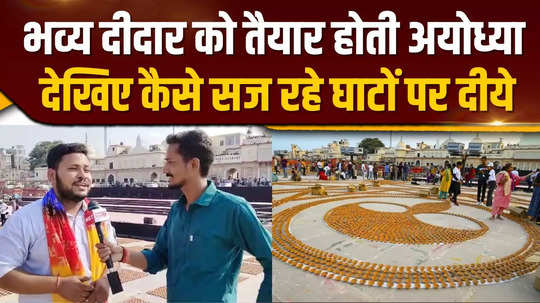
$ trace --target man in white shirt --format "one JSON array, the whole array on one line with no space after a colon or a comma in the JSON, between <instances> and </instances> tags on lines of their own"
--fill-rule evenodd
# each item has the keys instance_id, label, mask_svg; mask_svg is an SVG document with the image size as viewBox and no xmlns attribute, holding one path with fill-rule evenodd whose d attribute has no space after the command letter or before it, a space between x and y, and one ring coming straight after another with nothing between
<instances>
[{"instance_id":1,"label":"man in white shirt","mask_svg":"<svg viewBox=\"0 0 540 303\"><path fill-rule=\"evenodd\" d=\"M519 173L516 167L515 166L511 173L513 175L519 177Z\"/></svg>"},{"instance_id":2,"label":"man in white shirt","mask_svg":"<svg viewBox=\"0 0 540 303\"><path fill-rule=\"evenodd\" d=\"M318 173L320 173L323 169L323 165L321 161L319 160L317 163Z\"/></svg>"},{"instance_id":3,"label":"man in white shirt","mask_svg":"<svg viewBox=\"0 0 540 303\"><path fill-rule=\"evenodd\" d=\"M489 163L488 166L488 189L486 206L488 206L488 207L492 205L493 193L496 187L496 175L493 163Z\"/></svg>"},{"instance_id":4,"label":"man in white shirt","mask_svg":"<svg viewBox=\"0 0 540 303\"><path fill-rule=\"evenodd\" d=\"M372 164L370 163L368 166L368 178L369 180L373 180L374 178L373 172L373 168L374 168Z\"/></svg>"},{"instance_id":5,"label":"man in white shirt","mask_svg":"<svg viewBox=\"0 0 540 303\"><path fill-rule=\"evenodd\" d=\"M365 164L366 163L362 163L361 165L362 177L363 179L367 179L367 168Z\"/></svg>"},{"instance_id":6,"label":"man in white shirt","mask_svg":"<svg viewBox=\"0 0 540 303\"><path fill-rule=\"evenodd\" d=\"M4 227L0 231L0 242L2 246L2 252L0 256L0 288L19 294L19 302L51 302L59 296L65 300L77 302L106 302L109 295L109 285L105 274L94 282L88 283L92 273L90 256L91 250L96 248L89 245L86 219L87 211L87 206L84 200L90 189L92 182L86 148L83 144L71 143L73 144L60 144L52 148L47 155L48 179L51 184L57 201L62 204L62 208L55 209L45 208L44 199L38 200L22 208L13 214ZM70 229L75 240L77 256L85 276L53 276L52 271L51 258L47 232L54 223L45 224L45 215L47 211L54 216L67 217L68 226L63 226ZM108 240L116 243L112 226L107 221ZM55 269L59 266L69 266L60 264L53 264ZM45 197L51 197L53 192L49 192ZM66 243L70 238L62 236ZM59 232L51 237L60 237ZM53 257L60 258L56 253Z\"/></svg>"},{"instance_id":7,"label":"man in white shirt","mask_svg":"<svg viewBox=\"0 0 540 303\"><path fill-rule=\"evenodd\" d=\"M6 203L2 202L0 202L0 220L1 226L5 226L4 225L7 219L8 213L8 207Z\"/></svg>"},{"instance_id":8,"label":"man in white shirt","mask_svg":"<svg viewBox=\"0 0 540 303\"><path fill-rule=\"evenodd\" d=\"M460 193L461 184L463 180L461 173L462 163L461 161L458 161L452 171L452 179L450 188L449 192L451 196L450 197L450 201L452 201L455 205L459 206L459 203L457 202L457 198Z\"/></svg>"}]
</instances>

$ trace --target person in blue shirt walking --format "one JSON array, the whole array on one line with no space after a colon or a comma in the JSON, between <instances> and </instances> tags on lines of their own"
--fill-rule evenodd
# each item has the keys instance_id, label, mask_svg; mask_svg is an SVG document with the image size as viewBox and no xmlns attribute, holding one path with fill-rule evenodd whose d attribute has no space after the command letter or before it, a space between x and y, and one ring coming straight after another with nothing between
<instances>
[{"instance_id":1,"label":"person in blue shirt walking","mask_svg":"<svg viewBox=\"0 0 540 303\"><path fill-rule=\"evenodd\" d=\"M114 262L121 261L153 274L167 267L167 301L172 302L237 302L237 284L244 249L254 256L264 268L264 279L260 286L257 302L270 302L272 294L272 272L271 235L262 225L256 216L255 211L244 198L218 190L212 182L206 179L214 157L209 137L201 131L194 130L168 136L166 140L168 147L163 171L169 178L169 187L179 187L183 194L172 206L166 221L158 233L155 244L152 250L135 251L108 243L96 245L102 261L111 256Z\"/></svg>"}]
</instances>

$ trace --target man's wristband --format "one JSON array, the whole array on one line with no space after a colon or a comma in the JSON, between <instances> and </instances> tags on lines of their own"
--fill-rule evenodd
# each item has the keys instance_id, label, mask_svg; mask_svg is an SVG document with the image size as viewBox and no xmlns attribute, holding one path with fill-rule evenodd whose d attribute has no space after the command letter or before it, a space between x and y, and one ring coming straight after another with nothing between
<instances>
[{"instance_id":1,"label":"man's wristband","mask_svg":"<svg viewBox=\"0 0 540 303\"><path fill-rule=\"evenodd\" d=\"M58 293L60 288L60 276L58 276L60 275L56 276L56 286L55 293Z\"/></svg>"},{"instance_id":2,"label":"man's wristband","mask_svg":"<svg viewBox=\"0 0 540 303\"><path fill-rule=\"evenodd\" d=\"M122 257L120 261L120 262L124 263L128 263L129 261L129 252L123 245L122 248Z\"/></svg>"}]
</instances>

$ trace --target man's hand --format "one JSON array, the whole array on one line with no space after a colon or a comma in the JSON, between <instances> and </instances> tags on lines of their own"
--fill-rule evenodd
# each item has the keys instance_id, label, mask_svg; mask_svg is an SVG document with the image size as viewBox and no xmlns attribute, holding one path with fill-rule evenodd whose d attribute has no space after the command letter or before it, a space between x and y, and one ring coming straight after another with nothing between
<instances>
[{"instance_id":1,"label":"man's hand","mask_svg":"<svg viewBox=\"0 0 540 303\"><path fill-rule=\"evenodd\" d=\"M94 291L91 293L86 302L91 303L102 303L107 301L109 296L109 291L110 287L106 276L105 274L102 278L94 282L92 282L92 286L94 287Z\"/></svg>"},{"instance_id":2,"label":"man's hand","mask_svg":"<svg viewBox=\"0 0 540 303\"><path fill-rule=\"evenodd\" d=\"M87 277L82 277L72 276L70 277L59 277L59 281L58 294L64 298L70 301L77 302L84 302L88 298L90 294L94 289L94 287L90 285L83 283L90 279Z\"/></svg>"},{"instance_id":3,"label":"man's hand","mask_svg":"<svg viewBox=\"0 0 540 303\"><path fill-rule=\"evenodd\" d=\"M111 243L106 241L105 243L100 243L96 244L96 247L98 251L99 256L102 262L106 262L106 261L110 256L113 262L118 262L122 259L123 253L123 248L120 246L116 246Z\"/></svg>"}]
</instances>

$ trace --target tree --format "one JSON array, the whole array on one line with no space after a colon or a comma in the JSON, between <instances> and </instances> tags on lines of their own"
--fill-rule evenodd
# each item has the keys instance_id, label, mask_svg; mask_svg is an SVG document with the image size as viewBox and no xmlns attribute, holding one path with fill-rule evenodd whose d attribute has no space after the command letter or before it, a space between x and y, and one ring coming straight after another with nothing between
<instances>
[{"instance_id":1,"label":"tree","mask_svg":"<svg viewBox=\"0 0 540 303\"><path fill-rule=\"evenodd\" d=\"M365 138L359 143L358 147L363 148L364 155L368 154L369 153L374 153L377 148L384 147L385 145L377 138Z\"/></svg>"},{"instance_id":2,"label":"tree","mask_svg":"<svg viewBox=\"0 0 540 303\"><path fill-rule=\"evenodd\" d=\"M62 141L43 141L36 144L30 153L28 159L30 163L30 169L34 171L34 168L46 165L46 160L48 151L53 147L57 145L62 143Z\"/></svg>"}]
</instances>

